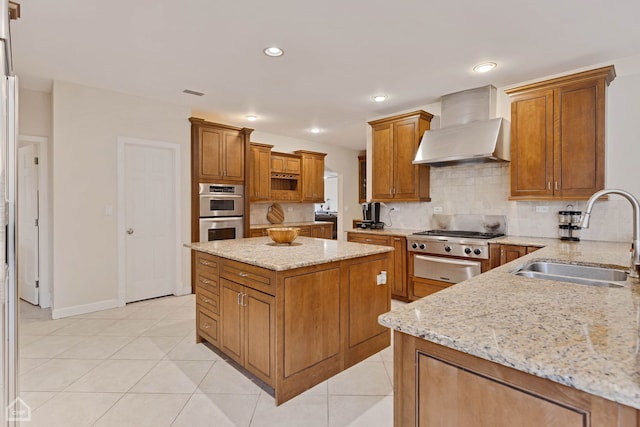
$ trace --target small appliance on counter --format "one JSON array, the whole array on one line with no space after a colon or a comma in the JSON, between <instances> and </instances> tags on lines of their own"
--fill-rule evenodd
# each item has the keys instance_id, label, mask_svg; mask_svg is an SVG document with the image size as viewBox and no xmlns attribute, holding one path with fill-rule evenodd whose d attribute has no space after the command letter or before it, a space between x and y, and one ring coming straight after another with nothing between
<instances>
[{"instance_id":1,"label":"small appliance on counter","mask_svg":"<svg viewBox=\"0 0 640 427\"><path fill-rule=\"evenodd\" d=\"M578 224L582 215L582 211L573 211L573 205L570 204L566 206L566 210L560 211L558 212L559 224L559 235L561 240L570 241L580 241L580 232L581 228Z\"/></svg>"},{"instance_id":2,"label":"small appliance on counter","mask_svg":"<svg viewBox=\"0 0 640 427\"><path fill-rule=\"evenodd\" d=\"M363 221L355 224L359 228L381 229L384 227L384 223L380 221L380 202L372 202L368 203L362 203L363 217Z\"/></svg>"}]
</instances>

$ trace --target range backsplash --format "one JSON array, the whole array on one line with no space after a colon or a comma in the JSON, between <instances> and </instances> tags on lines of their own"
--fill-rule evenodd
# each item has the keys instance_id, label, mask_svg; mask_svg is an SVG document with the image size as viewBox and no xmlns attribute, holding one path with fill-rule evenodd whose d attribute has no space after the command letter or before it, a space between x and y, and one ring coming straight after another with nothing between
<instances>
[{"instance_id":1,"label":"range backsplash","mask_svg":"<svg viewBox=\"0 0 640 427\"><path fill-rule=\"evenodd\" d=\"M314 204L310 203L291 203L279 202L283 209L285 217L284 222L303 222L314 221ZM251 224L260 225L270 224L266 216L271 203L251 203L250 208L250 212Z\"/></svg>"},{"instance_id":2,"label":"range backsplash","mask_svg":"<svg viewBox=\"0 0 640 427\"><path fill-rule=\"evenodd\" d=\"M463 165L438 168L431 168L431 202L411 203L383 203L381 217L387 226L424 230L436 227L431 220L435 208L442 208L441 214L462 214L507 215L507 233L511 235L558 238L558 211L565 210L568 204L573 204L573 210L583 210L587 201L508 201L510 190L509 163L490 163L475 165ZM598 201L593 210L589 229L581 230L581 238L586 240L631 241L632 235L632 209L628 201L614 196L609 200ZM536 212L537 206L547 207L549 212Z\"/></svg>"}]
</instances>

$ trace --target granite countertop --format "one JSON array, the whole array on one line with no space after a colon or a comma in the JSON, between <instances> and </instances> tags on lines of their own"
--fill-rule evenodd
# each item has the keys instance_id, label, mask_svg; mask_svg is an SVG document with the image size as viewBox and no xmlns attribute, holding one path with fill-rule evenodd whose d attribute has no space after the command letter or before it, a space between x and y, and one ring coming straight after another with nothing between
<instances>
[{"instance_id":1,"label":"granite countertop","mask_svg":"<svg viewBox=\"0 0 640 427\"><path fill-rule=\"evenodd\" d=\"M556 239L547 239L547 246L535 252L437 293L380 316L378 321L387 327L596 395L636 408L640 410L640 309L640 284L631 284L623 288L605 288L522 277L510 274L514 269L532 260L553 259L573 263L580 263L627 268L629 259L629 244L585 241L578 243L566 243ZM504 242L532 243L543 242L534 238L504 238Z\"/></svg>"},{"instance_id":2,"label":"granite countertop","mask_svg":"<svg viewBox=\"0 0 640 427\"><path fill-rule=\"evenodd\" d=\"M425 230L412 229L392 228L374 229L370 229L354 228L346 231L350 232L359 233L378 234L382 235L391 236L405 237L410 235L416 232L423 231Z\"/></svg>"},{"instance_id":3,"label":"granite countertop","mask_svg":"<svg viewBox=\"0 0 640 427\"><path fill-rule=\"evenodd\" d=\"M334 224L330 221L308 221L304 222L289 222L277 224L251 224L249 229L262 229L284 227L296 227L317 225L328 224Z\"/></svg>"},{"instance_id":4,"label":"granite countertop","mask_svg":"<svg viewBox=\"0 0 640 427\"><path fill-rule=\"evenodd\" d=\"M185 244L184 246L199 251L261 267L277 271L281 271L353 258L389 252L394 249L390 247L364 244L342 241L312 238L300 236L290 245L277 245L268 237L247 238Z\"/></svg>"}]
</instances>

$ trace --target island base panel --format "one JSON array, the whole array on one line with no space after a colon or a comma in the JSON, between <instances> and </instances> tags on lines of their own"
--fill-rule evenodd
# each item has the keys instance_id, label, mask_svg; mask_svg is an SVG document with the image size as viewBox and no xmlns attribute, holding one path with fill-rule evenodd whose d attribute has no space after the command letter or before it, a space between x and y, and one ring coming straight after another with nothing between
<instances>
[{"instance_id":1,"label":"island base panel","mask_svg":"<svg viewBox=\"0 0 640 427\"><path fill-rule=\"evenodd\" d=\"M394 337L394 427L418 426L433 427L456 425L472 425L476 427L510 427L516 425L520 427L556 426L569 427L637 427L640 420L639 410L538 377L396 331Z\"/></svg>"}]
</instances>

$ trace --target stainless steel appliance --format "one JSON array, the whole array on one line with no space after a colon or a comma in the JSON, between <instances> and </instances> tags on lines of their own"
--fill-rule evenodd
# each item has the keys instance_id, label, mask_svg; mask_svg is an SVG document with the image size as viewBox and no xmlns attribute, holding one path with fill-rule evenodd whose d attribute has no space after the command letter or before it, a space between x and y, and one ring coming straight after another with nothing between
<instances>
[{"instance_id":1,"label":"stainless steel appliance","mask_svg":"<svg viewBox=\"0 0 640 427\"><path fill-rule=\"evenodd\" d=\"M412 283L421 283L421 291L414 290L413 298L420 297L453 284L461 282L490 269L489 250L489 240L497 237L504 236L506 232L506 217L502 215L433 215L432 222L441 227L440 229L423 231L407 236L407 249L409 253L409 271Z\"/></svg>"},{"instance_id":2,"label":"stainless steel appliance","mask_svg":"<svg viewBox=\"0 0 640 427\"><path fill-rule=\"evenodd\" d=\"M200 210L200 217L243 216L244 212L244 186L240 185L201 183L199 186Z\"/></svg>"},{"instance_id":3,"label":"stainless steel appliance","mask_svg":"<svg viewBox=\"0 0 640 427\"><path fill-rule=\"evenodd\" d=\"M3 260L1 273L2 285L0 296L2 303L2 368L2 418L7 425L18 425L20 418L8 413L11 405L19 395L18 382L18 292L16 274L16 174L17 167L16 156L17 115L17 77L13 75L9 21L9 5L7 0L0 0L0 65L3 71L3 77L0 92L0 215L2 221L0 228L0 256Z\"/></svg>"},{"instance_id":4,"label":"stainless steel appliance","mask_svg":"<svg viewBox=\"0 0 640 427\"><path fill-rule=\"evenodd\" d=\"M244 186L240 185L219 184L213 183L200 183L199 188L200 209L199 230L199 239L201 242L230 239L235 239L244 237Z\"/></svg>"},{"instance_id":5,"label":"stainless steel appliance","mask_svg":"<svg viewBox=\"0 0 640 427\"><path fill-rule=\"evenodd\" d=\"M381 204L378 202L372 202L368 203L362 203L363 221L356 224L358 228L365 228L380 229L384 227L384 223L380 222L380 210Z\"/></svg>"}]
</instances>

